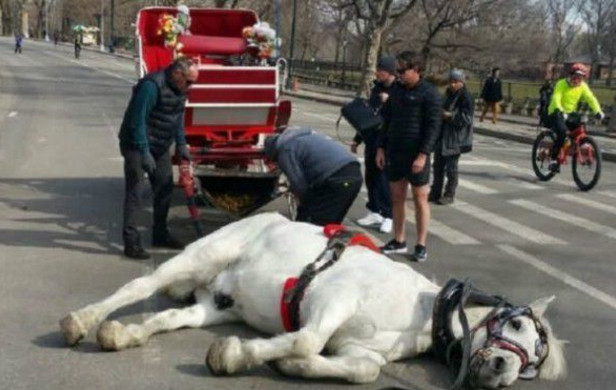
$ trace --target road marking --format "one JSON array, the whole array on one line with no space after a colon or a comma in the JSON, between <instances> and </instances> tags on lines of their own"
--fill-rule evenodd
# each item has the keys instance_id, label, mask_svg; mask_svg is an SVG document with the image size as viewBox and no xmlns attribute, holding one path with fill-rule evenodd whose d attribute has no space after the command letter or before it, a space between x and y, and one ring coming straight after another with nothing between
<instances>
[{"instance_id":1,"label":"road marking","mask_svg":"<svg viewBox=\"0 0 616 390\"><path fill-rule=\"evenodd\" d=\"M526 181L519 178L508 178L507 181L515 183L515 185L523 188L529 190L540 190L544 189L544 187L536 184L530 183Z\"/></svg>"},{"instance_id":2,"label":"road marking","mask_svg":"<svg viewBox=\"0 0 616 390\"><path fill-rule=\"evenodd\" d=\"M470 190L481 194L491 195L492 194L497 194L500 192L486 186L480 184L474 183L470 181L462 179L459 179L459 186Z\"/></svg>"},{"instance_id":3,"label":"road marking","mask_svg":"<svg viewBox=\"0 0 616 390\"><path fill-rule=\"evenodd\" d=\"M462 201L456 201L452 206L457 210L491 225L530 241L540 244L566 245L566 242L506 218L488 211Z\"/></svg>"},{"instance_id":4,"label":"road marking","mask_svg":"<svg viewBox=\"0 0 616 390\"><path fill-rule=\"evenodd\" d=\"M596 223L587 219L579 217L557 210L544 206L534 202L522 199L508 201L513 204L531 211L568 223L590 231L604 235L610 238L616 239L616 229Z\"/></svg>"},{"instance_id":5,"label":"road marking","mask_svg":"<svg viewBox=\"0 0 616 390\"><path fill-rule=\"evenodd\" d=\"M616 310L616 298L554 267L529 254L509 245L496 245L500 250L525 263L530 265L547 274L559 280L572 287L589 296L606 304Z\"/></svg>"},{"instance_id":6,"label":"road marking","mask_svg":"<svg viewBox=\"0 0 616 390\"><path fill-rule=\"evenodd\" d=\"M10 118L14 117L18 115L18 112L16 111L11 111L8 115L9 119Z\"/></svg>"},{"instance_id":7,"label":"road marking","mask_svg":"<svg viewBox=\"0 0 616 390\"><path fill-rule=\"evenodd\" d=\"M616 198L616 191L599 191L598 193L602 195L607 196L612 198Z\"/></svg>"},{"instance_id":8,"label":"road marking","mask_svg":"<svg viewBox=\"0 0 616 390\"><path fill-rule=\"evenodd\" d=\"M481 244L478 240L450 227L435 219L431 218L428 231L430 235L434 235L446 242L452 245L476 245ZM406 210L406 220L415 226L415 221L414 217L415 213L414 209L407 207Z\"/></svg>"},{"instance_id":9,"label":"road marking","mask_svg":"<svg viewBox=\"0 0 616 390\"><path fill-rule=\"evenodd\" d=\"M616 214L616 207L608 205L588 199L576 195L570 194L560 194L555 197L586 206L612 214Z\"/></svg>"}]
</instances>

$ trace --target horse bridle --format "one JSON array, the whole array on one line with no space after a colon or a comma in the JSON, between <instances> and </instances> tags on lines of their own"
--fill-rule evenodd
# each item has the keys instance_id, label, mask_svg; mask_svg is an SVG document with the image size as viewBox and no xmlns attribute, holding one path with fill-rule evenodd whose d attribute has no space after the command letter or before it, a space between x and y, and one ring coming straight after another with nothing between
<instances>
[{"instance_id":1,"label":"horse bridle","mask_svg":"<svg viewBox=\"0 0 616 390\"><path fill-rule=\"evenodd\" d=\"M490 295L473 288L468 281L461 282L452 278L437 296L434 308L432 337L435 353L453 369L457 369L457 376L452 389L462 388L465 383L473 385L476 380L475 374L491 353L490 346L514 352L521 360L519 379L532 379L549 354L547 333L544 327L528 306L514 306L505 299L499 296ZM503 335L503 328L510 321L519 316L525 316L531 318L539 337L535 345L534 355L539 359L535 362L530 362L530 354L521 344ZM469 326L464 308L467 303L494 307L472 330ZM483 346L475 351L471 356L470 349L475 332L484 327L486 328L486 340ZM455 339L451 325L451 318L456 308L463 331L463 338Z\"/></svg>"},{"instance_id":2,"label":"horse bridle","mask_svg":"<svg viewBox=\"0 0 616 390\"><path fill-rule=\"evenodd\" d=\"M549 347L547 333L544 327L528 306L513 306L508 304L505 308L497 313L491 313L476 327L470 332L473 334L484 325L486 329L486 340L482 348L477 349L470 358L472 366L484 364L482 363L489 355L485 352L489 347L494 347L510 351L516 354L521 359L521 365L518 376L522 379L531 379L535 376L530 374L539 369L549 354ZM535 344L534 356L538 358L536 362L531 362L529 351L519 343L503 335L503 329L506 324L517 317L528 317L532 320L539 337Z\"/></svg>"}]
</instances>

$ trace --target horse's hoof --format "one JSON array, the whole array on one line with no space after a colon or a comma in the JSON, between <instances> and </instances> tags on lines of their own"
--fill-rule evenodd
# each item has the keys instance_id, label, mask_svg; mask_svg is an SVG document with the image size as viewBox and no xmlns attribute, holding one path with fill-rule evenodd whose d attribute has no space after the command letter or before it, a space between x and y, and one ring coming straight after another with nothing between
<instances>
[{"instance_id":1,"label":"horse's hoof","mask_svg":"<svg viewBox=\"0 0 616 390\"><path fill-rule=\"evenodd\" d=\"M212 374L217 376L234 374L242 367L242 347L239 338L233 336L231 337L217 339L209 348L205 361L208 368Z\"/></svg>"},{"instance_id":2,"label":"horse's hoof","mask_svg":"<svg viewBox=\"0 0 616 390\"><path fill-rule=\"evenodd\" d=\"M60 327L64 337L66 343L70 346L76 345L79 341L85 337L87 333L85 328L81 322L78 318L74 313L70 313L60 321Z\"/></svg>"},{"instance_id":3,"label":"horse's hoof","mask_svg":"<svg viewBox=\"0 0 616 390\"><path fill-rule=\"evenodd\" d=\"M102 350L109 351L119 351L125 349L129 346L130 337L124 326L119 321L104 321L99 327L97 334L97 341Z\"/></svg>"}]
</instances>

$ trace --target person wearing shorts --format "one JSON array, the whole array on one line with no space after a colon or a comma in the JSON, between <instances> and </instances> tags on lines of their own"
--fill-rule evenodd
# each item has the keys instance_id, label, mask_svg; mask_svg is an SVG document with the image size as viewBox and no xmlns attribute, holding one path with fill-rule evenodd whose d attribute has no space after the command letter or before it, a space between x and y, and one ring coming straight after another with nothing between
<instances>
[{"instance_id":1,"label":"person wearing shorts","mask_svg":"<svg viewBox=\"0 0 616 390\"><path fill-rule=\"evenodd\" d=\"M412 190L417 231L417 240L412 257L414 261L427 261L426 244L430 214L428 199L430 168L430 154L433 150L440 133L442 99L437 89L421 77L422 67L422 59L420 54L408 51L397 56L397 71L400 82L393 90L382 111L384 122L379 141L376 158L376 163L379 168L384 169L390 183L394 228L394 238L380 249L384 254L407 253L405 225L406 217L406 200L409 182Z\"/></svg>"}]
</instances>

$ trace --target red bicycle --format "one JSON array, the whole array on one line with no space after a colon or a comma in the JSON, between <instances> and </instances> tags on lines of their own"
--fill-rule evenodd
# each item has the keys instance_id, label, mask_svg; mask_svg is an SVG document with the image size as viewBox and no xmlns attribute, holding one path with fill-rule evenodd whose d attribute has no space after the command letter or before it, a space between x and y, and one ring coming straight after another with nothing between
<instances>
[{"instance_id":1,"label":"red bicycle","mask_svg":"<svg viewBox=\"0 0 616 390\"><path fill-rule=\"evenodd\" d=\"M558 161L561 166L566 164L570 155L572 156L572 170L573 178L577 186L583 191L589 191L598 183L601 173L602 159L599 147L595 140L586 133L586 125L582 120L581 114L575 113L571 113L567 119L566 124L568 129L565 141L558 154ZM533 169L537 177L542 181L547 181L553 178L557 174L549 169L551 152L553 146L556 138L554 131L548 129L540 132L534 142L532 150L532 163Z\"/></svg>"}]
</instances>

